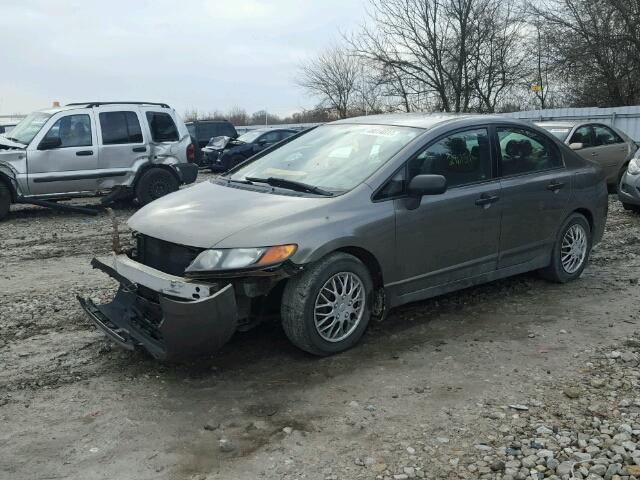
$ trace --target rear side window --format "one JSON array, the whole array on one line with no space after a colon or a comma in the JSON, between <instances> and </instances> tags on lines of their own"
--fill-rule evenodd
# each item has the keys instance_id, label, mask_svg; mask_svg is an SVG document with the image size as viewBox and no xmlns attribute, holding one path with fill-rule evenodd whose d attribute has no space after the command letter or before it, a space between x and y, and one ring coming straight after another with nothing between
<instances>
[{"instance_id":1,"label":"rear side window","mask_svg":"<svg viewBox=\"0 0 640 480\"><path fill-rule=\"evenodd\" d=\"M623 139L616 133L611 129L605 126L601 125L594 125L595 146L601 146L610 145L618 143L623 143Z\"/></svg>"},{"instance_id":2,"label":"rear side window","mask_svg":"<svg viewBox=\"0 0 640 480\"><path fill-rule=\"evenodd\" d=\"M127 111L119 112L103 112L99 114L103 145L125 144L136 143L142 143L143 139L140 124L137 116L135 112Z\"/></svg>"},{"instance_id":3,"label":"rear side window","mask_svg":"<svg viewBox=\"0 0 640 480\"><path fill-rule=\"evenodd\" d=\"M522 174L561 167L563 166L561 155L558 149L551 140L538 133L526 129L498 127L497 132L500 146L502 175L509 176Z\"/></svg>"},{"instance_id":4,"label":"rear side window","mask_svg":"<svg viewBox=\"0 0 640 480\"><path fill-rule=\"evenodd\" d=\"M152 138L154 142L174 142L179 140L178 130L172 118L169 114L160 112L146 112L146 116L149 124Z\"/></svg>"},{"instance_id":5,"label":"rear side window","mask_svg":"<svg viewBox=\"0 0 640 480\"><path fill-rule=\"evenodd\" d=\"M488 180L492 178L492 172L491 157L487 130L483 128L456 133L442 139L433 144L417 156L410 160L408 164L409 179L421 174L435 174L444 176L447 180L448 187L454 187Z\"/></svg>"}]
</instances>

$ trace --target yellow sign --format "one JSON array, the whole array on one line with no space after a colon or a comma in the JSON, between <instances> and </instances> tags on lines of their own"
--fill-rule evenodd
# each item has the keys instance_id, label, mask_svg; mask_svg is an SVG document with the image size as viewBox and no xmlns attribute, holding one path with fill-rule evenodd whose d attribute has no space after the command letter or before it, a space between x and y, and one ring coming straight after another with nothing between
<instances>
[{"instance_id":1,"label":"yellow sign","mask_svg":"<svg viewBox=\"0 0 640 480\"><path fill-rule=\"evenodd\" d=\"M541 86L538 84L532 84L531 86L531 90L535 92L537 92L541 91Z\"/></svg>"}]
</instances>

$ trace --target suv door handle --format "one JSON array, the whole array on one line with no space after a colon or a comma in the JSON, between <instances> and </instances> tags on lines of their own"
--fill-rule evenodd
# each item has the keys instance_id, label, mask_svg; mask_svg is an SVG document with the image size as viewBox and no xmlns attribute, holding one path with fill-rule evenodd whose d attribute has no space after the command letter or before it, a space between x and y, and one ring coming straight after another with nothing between
<instances>
[{"instance_id":1,"label":"suv door handle","mask_svg":"<svg viewBox=\"0 0 640 480\"><path fill-rule=\"evenodd\" d=\"M475 202L476 205L479 206L486 208L489 208L491 205L499 200L499 196L493 195L482 194Z\"/></svg>"},{"instance_id":2,"label":"suv door handle","mask_svg":"<svg viewBox=\"0 0 640 480\"><path fill-rule=\"evenodd\" d=\"M565 183L563 182L553 181L547 185L546 189L552 191L557 191L564 187L565 185Z\"/></svg>"},{"instance_id":3,"label":"suv door handle","mask_svg":"<svg viewBox=\"0 0 640 480\"><path fill-rule=\"evenodd\" d=\"M77 151L76 154L78 156L91 156L93 155L93 151L91 150L85 150L81 151Z\"/></svg>"},{"instance_id":4,"label":"suv door handle","mask_svg":"<svg viewBox=\"0 0 640 480\"><path fill-rule=\"evenodd\" d=\"M136 147L132 148L132 151L137 153L140 152L145 152L146 150L146 146L141 146L143 147Z\"/></svg>"}]
</instances>

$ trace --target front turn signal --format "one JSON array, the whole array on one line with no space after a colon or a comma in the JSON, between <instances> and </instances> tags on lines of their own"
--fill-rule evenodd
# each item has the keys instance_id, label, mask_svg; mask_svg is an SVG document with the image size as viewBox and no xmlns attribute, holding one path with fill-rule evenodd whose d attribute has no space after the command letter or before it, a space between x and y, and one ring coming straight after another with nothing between
<instances>
[{"instance_id":1,"label":"front turn signal","mask_svg":"<svg viewBox=\"0 0 640 480\"><path fill-rule=\"evenodd\" d=\"M262 256L257 263L257 265L268 265L272 264L279 263L289 258L297 249L297 245L293 244L283 245L268 247L266 251Z\"/></svg>"}]
</instances>

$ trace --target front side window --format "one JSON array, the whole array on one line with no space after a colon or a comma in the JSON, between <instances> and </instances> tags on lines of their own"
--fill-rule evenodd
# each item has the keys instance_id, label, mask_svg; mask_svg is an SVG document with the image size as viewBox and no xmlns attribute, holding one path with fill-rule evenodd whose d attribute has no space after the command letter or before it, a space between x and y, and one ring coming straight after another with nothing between
<instances>
[{"instance_id":1,"label":"front side window","mask_svg":"<svg viewBox=\"0 0 640 480\"><path fill-rule=\"evenodd\" d=\"M409 179L421 174L434 174L444 176L447 180L447 187L452 187L484 181L492 179L492 166L488 135L487 129L481 128L452 134L438 141L409 161L408 166Z\"/></svg>"},{"instance_id":2,"label":"front side window","mask_svg":"<svg viewBox=\"0 0 640 480\"><path fill-rule=\"evenodd\" d=\"M177 128L170 114L159 112L146 112L146 116L150 127L151 135L154 142L174 142L179 140L179 136Z\"/></svg>"},{"instance_id":3,"label":"front side window","mask_svg":"<svg viewBox=\"0 0 640 480\"><path fill-rule=\"evenodd\" d=\"M85 114L65 116L57 120L44 137L42 142L46 143L59 141L56 148L92 146L92 136L90 116Z\"/></svg>"},{"instance_id":4,"label":"front side window","mask_svg":"<svg viewBox=\"0 0 640 480\"><path fill-rule=\"evenodd\" d=\"M99 114L102 137L102 141L104 145L142 143L143 139L140 124L137 116L135 112L127 111L119 112L103 112Z\"/></svg>"},{"instance_id":5,"label":"front side window","mask_svg":"<svg viewBox=\"0 0 640 480\"><path fill-rule=\"evenodd\" d=\"M299 137L240 168L232 174L231 179L243 180L247 177L264 178L281 178L301 182L331 191L340 192L350 190L363 181L384 164L410 142L424 131L417 128L379 125L343 124L321 126Z\"/></svg>"},{"instance_id":6,"label":"front side window","mask_svg":"<svg viewBox=\"0 0 640 480\"><path fill-rule=\"evenodd\" d=\"M605 126L601 125L594 125L595 146L603 146L610 145L618 143L623 143L622 139L619 135L609 128Z\"/></svg>"},{"instance_id":7,"label":"front side window","mask_svg":"<svg viewBox=\"0 0 640 480\"><path fill-rule=\"evenodd\" d=\"M584 148L588 148L593 147L592 134L591 127L587 125L577 128L572 137L570 143L582 143Z\"/></svg>"},{"instance_id":8,"label":"front side window","mask_svg":"<svg viewBox=\"0 0 640 480\"><path fill-rule=\"evenodd\" d=\"M497 131L500 148L502 176L508 176L517 175L560 167L563 165L560 152L551 140L536 132L515 127L498 127Z\"/></svg>"}]
</instances>

